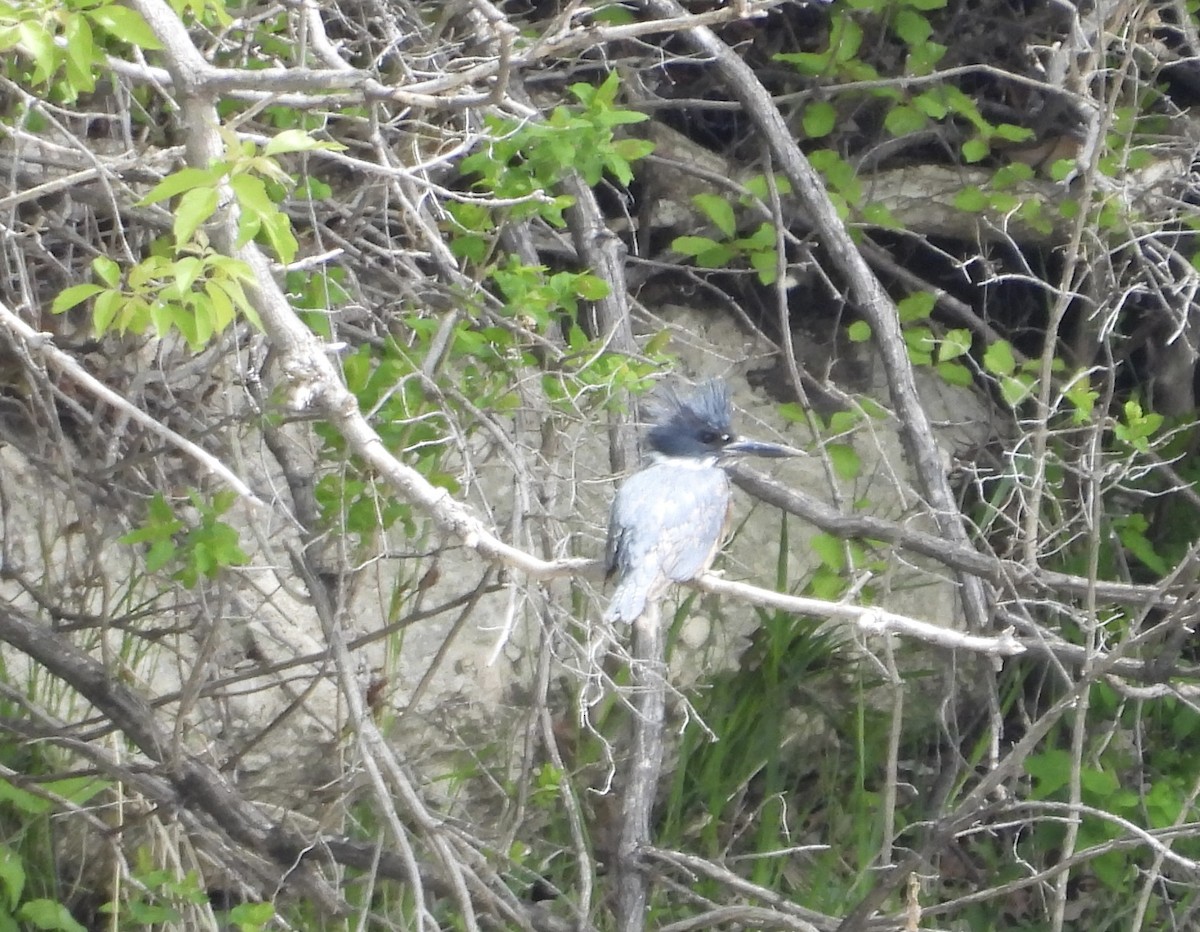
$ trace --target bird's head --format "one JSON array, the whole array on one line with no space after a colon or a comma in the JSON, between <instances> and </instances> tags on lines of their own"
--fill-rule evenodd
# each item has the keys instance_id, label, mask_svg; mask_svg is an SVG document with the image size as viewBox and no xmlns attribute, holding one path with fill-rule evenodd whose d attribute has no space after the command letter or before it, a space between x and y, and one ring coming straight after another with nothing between
<instances>
[{"instance_id":1,"label":"bird's head","mask_svg":"<svg viewBox=\"0 0 1200 932\"><path fill-rule=\"evenodd\" d=\"M783 445L738 439L732 430L732 406L728 387L722 379L711 379L698 386L693 393L681 397L673 388L665 387L651 400L650 413L654 424L647 433L647 442L654 454L661 457L712 460L737 455L754 455L766 457L783 457L800 455L801 451Z\"/></svg>"}]
</instances>

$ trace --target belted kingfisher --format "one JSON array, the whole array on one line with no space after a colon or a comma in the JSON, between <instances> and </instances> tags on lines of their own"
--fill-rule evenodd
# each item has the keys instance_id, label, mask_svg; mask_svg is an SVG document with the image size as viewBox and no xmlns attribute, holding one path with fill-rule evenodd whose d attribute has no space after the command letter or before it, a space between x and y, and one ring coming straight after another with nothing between
<instances>
[{"instance_id":1,"label":"belted kingfisher","mask_svg":"<svg viewBox=\"0 0 1200 932\"><path fill-rule=\"evenodd\" d=\"M722 464L736 454L779 457L800 455L801 451L781 445L736 439L732 431L732 410L728 387L722 379L712 379L701 384L691 396L681 397L671 388L661 389L650 412L654 424L646 435L653 462L627 479L619 489L611 507L606 553L606 573L617 576L617 585L604 616L608 622L634 622L674 583L692 580L710 567L721 545L732 510L730 483Z\"/></svg>"}]
</instances>

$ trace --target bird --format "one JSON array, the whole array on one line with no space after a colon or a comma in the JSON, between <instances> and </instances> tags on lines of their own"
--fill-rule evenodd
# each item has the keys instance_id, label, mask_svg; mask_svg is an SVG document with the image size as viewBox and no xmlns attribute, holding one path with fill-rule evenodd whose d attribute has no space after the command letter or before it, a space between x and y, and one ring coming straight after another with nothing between
<instances>
[{"instance_id":1,"label":"bird","mask_svg":"<svg viewBox=\"0 0 1200 932\"><path fill-rule=\"evenodd\" d=\"M651 462L622 483L611 505L605 557L606 578L616 577L616 585L603 617L607 623L635 623L655 606L671 584L693 580L709 568L720 549L732 512L731 484L724 468L733 456L746 455L775 458L801 455L801 451L786 446L736 438L732 428L733 415L729 389L723 379L715 378L701 383L690 395L682 396L672 387L664 385L649 407L651 426L646 435Z\"/></svg>"}]
</instances>

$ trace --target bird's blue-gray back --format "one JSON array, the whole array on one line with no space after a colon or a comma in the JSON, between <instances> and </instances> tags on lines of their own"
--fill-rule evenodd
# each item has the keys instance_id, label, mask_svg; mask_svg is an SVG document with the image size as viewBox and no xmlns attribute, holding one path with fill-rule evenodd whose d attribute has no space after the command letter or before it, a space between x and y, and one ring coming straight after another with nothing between
<instances>
[{"instance_id":1,"label":"bird's blue-gray back","mask_svg":"<svg viewBox=\"0 0 1200 932\"><path fill-rule=\"evenodd\" d=\"M671 583L691 580L709 567L721 543L729 511L730 491L727 475L720 468L696 468L665 461L653 465L631 476L621 487L611 508L607 553L608 570L617 574L617 585L605 615L607 621L633 622L642 614L648 601L658 599Z\"/></svg>"}]
</instances>

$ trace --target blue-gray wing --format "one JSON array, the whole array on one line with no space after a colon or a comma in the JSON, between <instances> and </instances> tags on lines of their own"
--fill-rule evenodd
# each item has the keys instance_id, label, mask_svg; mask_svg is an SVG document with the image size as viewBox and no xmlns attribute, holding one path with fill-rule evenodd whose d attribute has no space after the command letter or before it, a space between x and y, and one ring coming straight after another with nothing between
<instances>
[{"instance_id":1,"label":"blue-gray wing","mask_svg":"<svg viewBox=\"0 0 1200 932\"><path fill-rule=\"evenodd\" d=\"M620 487L611 509L606 558L608 573L617 575L617 585L605 615L607 620L632 622L644 611L647 601L659 598L671 583L692 580L711 565L723 536L730 498L728 479L720 469L696 469L658 464L634 474Z\"/></svg>"}]
</instances>

